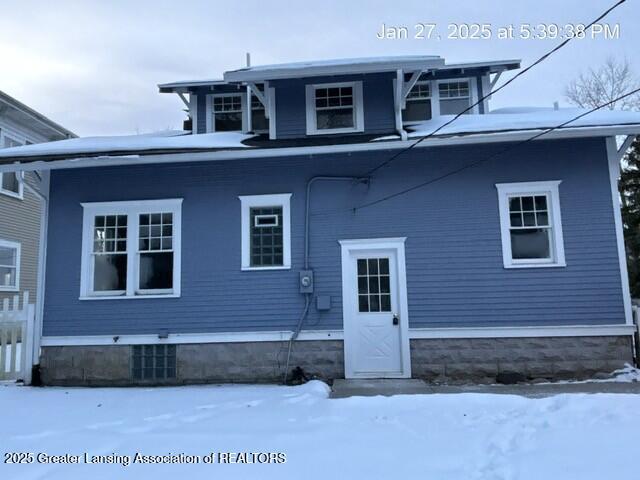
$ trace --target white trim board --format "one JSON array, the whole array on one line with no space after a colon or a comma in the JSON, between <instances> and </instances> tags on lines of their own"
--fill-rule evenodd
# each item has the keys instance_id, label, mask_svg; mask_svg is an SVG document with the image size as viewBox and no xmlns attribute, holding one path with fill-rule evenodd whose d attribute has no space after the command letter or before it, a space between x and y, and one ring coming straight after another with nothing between
<instances>
[{"instance_id":1,"label":"white trim board","mask_svg":"<svg viewBox=\"0 0 640 480\"><path fill-rule=\"evenodd\" d=\"M618 181L620 174L620 163L621 157L618 151L615 137L610 137L606 139L606 145L608 160L611 191L614 220L618 254L620 276L626 323L629 325L633 325L631 305L631 298L628 273L626 259L626 252L624 240L623 224L621 214L621 205L620 196L618 188Z\"/></svg>"},{"instance_id":2,"label":"white trim board","mask_svg":"<svg viewBox=\"0 0 640 480\"><path fill-rule=\"evenodd\" d=\"M53 336L42 336L42 346L123 345L152 344L240 343L274 341L289 341L292 331L263 331L261 332L226 332L214 333L170 334L164 340L153 334L139 335ZM614 336L633 335L634 326L621 324L594 326L585 325L567 326L529 327L480 327L458 328L409 328L409 339L432 339L487 338L530 338L553 337ZM298 341L325 340L344 340L343 330L303 330L298 337Z\"/></svg>"}]
</instances>

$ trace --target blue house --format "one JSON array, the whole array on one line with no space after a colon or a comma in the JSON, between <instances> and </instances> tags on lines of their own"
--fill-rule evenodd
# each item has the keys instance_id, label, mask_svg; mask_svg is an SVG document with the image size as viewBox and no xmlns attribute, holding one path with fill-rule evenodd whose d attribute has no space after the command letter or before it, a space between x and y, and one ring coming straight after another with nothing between
<instances>
[{"instance_id":1,"label":"blue house","mask_svg":"<svg viewBox=\"0 0 640 480\"><path fill-rule=\"evenodd\" d=\"M221 79L160 84L160 92L178 94L188 109L185 131L133 136L84 138L6 149L0 152L0 171L38 171L48 203L44 302L38 314L41 377L45 383L75 385L218 382L278 382L291 375L326 378L424 378L430 380L492 380L501 372L517 372L532 378L580 377L617 368L632 360L633 327L617 188L621 148L615 138L640 133L640 114L597 111L581 117L576 109L513 108L490 111L490 92L502 72L520 68L517 60L450 64L436 55L309 62L249 67L226 72Z\"/></svg>"}]
</instances>

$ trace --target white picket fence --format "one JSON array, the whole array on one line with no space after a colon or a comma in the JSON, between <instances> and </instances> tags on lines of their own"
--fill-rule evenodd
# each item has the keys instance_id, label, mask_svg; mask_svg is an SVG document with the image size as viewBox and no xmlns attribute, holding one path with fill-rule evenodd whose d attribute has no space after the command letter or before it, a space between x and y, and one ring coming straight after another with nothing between
<instances>
[{"instance_id":1,"label":"white picket fence","mask_svg":"<svg viewBox=\"0 0 640 480\"><path fill-rule=\"evenodd\" d=\"M35 314L35 306L29 304L29 293L25 292L20 306L20 297L16 295L12 302L7 298L3 300L0 310L0 380L22 380L28 385L31 380L31 376L33 341L33 333Z\"/></svg>"}]
</instances>

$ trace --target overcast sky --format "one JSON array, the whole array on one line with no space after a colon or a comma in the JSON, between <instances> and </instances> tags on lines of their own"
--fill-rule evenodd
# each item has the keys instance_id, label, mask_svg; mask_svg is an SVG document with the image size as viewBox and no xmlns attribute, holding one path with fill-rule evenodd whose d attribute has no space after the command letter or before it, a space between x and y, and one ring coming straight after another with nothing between
<instances>
[{"instance_id":1,"label":"overcast sky","mask_svg":"<svg viewBox=\"0 0 640 480\"><path fill-rule=\"evenodd\" d=\"M0 89L81 135L133 134L181 127L183 103L175 95L158 93L156 84L177 80L221 77L223 71L244 66L245 52L251 52L253 65L316 59L409 54L433 54L443 56L449 62L522 58L524 67L562 40L537 40L496 39L498 28L505 25L588 23L612 4L615 0L447 0L385 1L325 0L321 2L246 0L242 2L191 0L181 1L38 1L21 0L2 10L0 17ZM491 103L492 108L509 105L551 106L555 100L564 103L563 87L583 69L602 63L608 55L628 58L636 72L640 75L640 7L637 0L628 0L603 21L620 25L620 39L576 39L554 56L506 88ZM417 23L436 23L442 40L382 40L375 38L382 24L408 27L411 36ZM490 23L494 37L490 40L446 39L449 23Z\"/></svg>"}]
</instances>

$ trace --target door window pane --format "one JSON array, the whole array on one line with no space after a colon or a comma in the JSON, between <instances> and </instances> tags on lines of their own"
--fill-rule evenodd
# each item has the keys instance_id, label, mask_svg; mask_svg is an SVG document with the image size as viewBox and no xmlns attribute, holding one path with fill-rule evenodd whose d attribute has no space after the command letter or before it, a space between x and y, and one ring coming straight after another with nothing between
<instances>
[{"instance_id":1,"label":"door window pane","mask_svg":"<svg viewBox=\"0 0 640 480\"><path fill-rule=\"evenodd\" d=\"M357 259L357 266L358 296L358 306L359 312L391 312L391 299L389 269L389 258L372 258L370 259Z\"/></svg>"}]
</instances>

